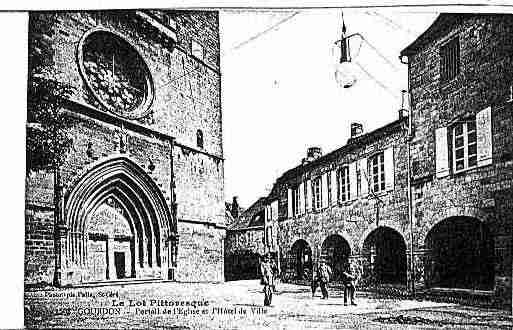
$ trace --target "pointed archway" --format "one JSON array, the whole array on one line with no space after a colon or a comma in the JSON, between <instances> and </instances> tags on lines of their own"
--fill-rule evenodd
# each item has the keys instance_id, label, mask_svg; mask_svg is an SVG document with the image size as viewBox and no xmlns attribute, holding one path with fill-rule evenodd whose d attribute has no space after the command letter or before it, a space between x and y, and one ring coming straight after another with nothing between
<instances>
[{"instance_id":1,"label":"pointed archway","mask_svg":"<svg viewBox=\"0 0 513 330\"><path fill-rule=\"evenodd\" d=\"M143 170L127 157L119 157L98 163L80 178L71 191L65 196L63 217L67 229L67 233L60 245L61 250L62 270L65 274L62 282L75 283L103 281L127 278L167 278L176 248L171 238L176 237L176 225L165 199L160 190L150 177Z\"/></svg>"}]
</instances>

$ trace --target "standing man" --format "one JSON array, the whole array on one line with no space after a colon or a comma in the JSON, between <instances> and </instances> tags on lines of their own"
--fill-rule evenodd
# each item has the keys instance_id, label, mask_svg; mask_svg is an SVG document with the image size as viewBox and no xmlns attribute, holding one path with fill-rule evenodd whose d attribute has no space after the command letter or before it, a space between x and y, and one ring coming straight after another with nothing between
<instances>
[{"instance_id":1,"label":"standing man","mask_svg":"<svg viewBox=\"0 0 513 330\"><path fill-rule=\"evenodd\" d=\"M272 301L272 288L274 285L273 276L273 272L269 254L266 254L263 259L260 266L260 270L262 278L261 282L264 286L263 293L264 291L264 306L270 306Z\"/></svg>"},{"instance_id":2,"label":"standing man","mask_svg":"<svg viewBox=\"0 0 513 330\"><path fill-rule=\"evenodd\" d=\"M273 292L275 293L277 292L276 285L277 279L280 274L279 275L279 270L277 264L275 260L275 258L271 258L271 267L273 276L272 287Z\"/></svg>"},{"instance_id":3,"label":"standing man","mask_svg":"<svg viewBox=\"0 0 513 330\"><path fill-rule=\"evenodd\" d=\"M317 278L322 294L322 298L320 299L328 299L328 295L327 284L329 283L332 272L332 271L329 265L323 260L322 260L320 265L318 268L318 273Z\"/></svg>"},{"instance_id":4,"label":"standing man","mask_svg":"<svg viewBox=\"0 0 513 330\"><path fill-rule=\"evenodd\" d=\"M348 295L349 296L350 304L356 306L354 295L355 293L355 283L356 277L351 270L349 264L346 264L345 271L342 272L344 283L344 305L347 306Z\"/></svg>"}]
</instances>

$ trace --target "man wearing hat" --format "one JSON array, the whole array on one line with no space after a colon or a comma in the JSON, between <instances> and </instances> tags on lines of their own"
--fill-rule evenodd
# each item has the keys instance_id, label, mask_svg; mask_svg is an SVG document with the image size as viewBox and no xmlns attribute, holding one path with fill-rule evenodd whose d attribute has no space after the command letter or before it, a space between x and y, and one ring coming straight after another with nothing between
<instances>
[{"instance_id":1,"label":"man wearing hat","mask_svg":"<svg viewBox=\"0 0 513 330\"><path fill-rule=\"evenodd\" d=\"M272 301L272 288L274 285L274 280L273 271L271 263L271 258L269 254L266 254L263 259L260 265L260 270L262 278L261 277L261 282L264 286L263 293L264 291L264 306L270 306Z\"/></svg>"},{"instance_id":2,"label":"man wearing hat","mask_svg":"<svg viewBox=\"0 0 513 330\"><path fill-rule=\"evenodd\" d=\"M327 284L329 283L332 272L331 267L327 264L325 260L321 260L320 264L317 269L317 273L316 278L313 279L312 284L312 297L314 296L317 285L320 286L320 287L322 294L322 298L320 299L328 299L328 295Z\"/></svg>"},{"instance_id":3,"label":"man wearing hat","mask_svg":"<svg viewBox=\"0 0 513 330\"><path fill-rule=\"evenodd\" d=\"M357 278L357 277L354 271L352 271L349 263L348 262L345 266L345 271L342 272L344 284L344 305L347 306L347 302L349 297L350 304L356 306L354 295L355 295L355 282Z\"/></svg>"}]
</instances>

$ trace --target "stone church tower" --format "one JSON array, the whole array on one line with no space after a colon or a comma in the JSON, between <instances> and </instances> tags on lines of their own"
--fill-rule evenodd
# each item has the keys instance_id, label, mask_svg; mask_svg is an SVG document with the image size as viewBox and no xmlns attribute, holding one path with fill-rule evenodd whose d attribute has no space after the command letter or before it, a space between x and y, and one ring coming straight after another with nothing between
<instances>
[{"instance_id":1,"label":"stone church tower","mask_svg":"<svg viewBox=\"0 0 513 330\"><path fill-rule=\"evenodd\" d=\"M26 193L25 279L27 284L50 283L61 285L114 281L160 280L223 281L224 209L222 132L221 127L219 26L217 11L128 11L54 12L32 12L29 21L29 65L36 61L40 67L36 76L29 68L29 82L34 79L63 86L70 91L59 102L59 113L68 123L59 133L71 142L58 157L62 161L40 168L27 170ZM34 116L29 101L27 130L45 126L44 116ZM31 149L34 139L27 139L27 150ZM48 146L50 156L58 150Z\"/></svg>"}]
</instances>

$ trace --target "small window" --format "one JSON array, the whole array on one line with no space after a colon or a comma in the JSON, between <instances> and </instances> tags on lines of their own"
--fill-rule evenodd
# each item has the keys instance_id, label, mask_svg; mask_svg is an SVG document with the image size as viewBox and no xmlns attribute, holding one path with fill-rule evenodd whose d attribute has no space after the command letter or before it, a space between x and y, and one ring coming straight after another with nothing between
<instances>
[{"instance_id":1,"label":"small window","mask_svg":"<svg viewBox=\"0 0 513 330\"><path fill-rule=\"evenodd\" d=\"M341 202L350 200L350 187L349 172L349 168L348 166L344 166L338 170L339 190L339 196L338 198Z\"/></svg>"},{"instance_id":2,"label":"small window","mask_svg":"<svg viewBox=\"0 0 513 330\"><path fill-rule=\"evenodd\" d=\"M321 193L321 177L317 177L319 178L314 179L312 183L312 197L313 209L316 210L320 210L321 208L321 200L322 202Z\"/></svg>"},{"instance_id":3,"label":"small window","mask_svg":"<svg viewBox=\"0 0 513 330\"><path fill-rule=\"evenodd\" d=\"M177 27L177 24L175 18L170 14L164 14L163 18L164 20L165 25L166 25L174 31L176 31Z\"/></svg>"},{"instance_id":4,"label":"small window","mask_svg":"<svg viewBox=\"0 0 513 330\"><path fill-rule=\"evenodd\" d=\"M204 50L203 46L199 43L193 40L191 44L191 50L192 56L193 56L201 60L205 59L204 58Z\"/></svg>"},{"instance_id":5,"label":"small window","mask_svg":"<svg viewBox=\"0 0 513 330\"><path fill-rule=\"evenodd\" d=\"M260 211L260 212L255 215L254 215L249 224L248 227L261 226L265 225L264 224L264 218L265 216L264 211Z\"/></svg>"},{"instance_id":6,"label":"small window","mask_svg":"<svg viewBox=\"0 0 513 330\"><path fill-rule=\"evenodd\" d=\"M469 121L457 123L452 129L453 141L453 168L455 173L477 166L477 140L476 123L474 119Z\"/></svg>"},{"instance_id":7,"label":"small window","mask_svg":"<svg viewBox=\"0 0 513 330\"><path fill-rule=\"evenodd\" d=\"M459 72L460 57L459 50L459 38L454 38L443 46L441 47L440 52L440 78L441 82L447 82L451 80L456 77Z\"/></svg>"},{"instance_id":8,"label":"small window","mask_svg":"<svg viewBox=\"0 0 513 330\"><path fill-rule=\"evenodd\" d=\"M197 130L196 141L198 149L199 148L203 149L204 147L204 139L202 130Z\"/></svg>"},{"instance_id":9,"label":"small window","mask_svg":"<svg viewBox=\"0 0 513 330\"><path fill-rule=\"evenodd\" d=\"M373 192L385 191L385 174L384 157L384 153L379 153L369 158L369 169L370 177L371 183L370 181L370 186Z\"/></svg>"}]
</instances>

